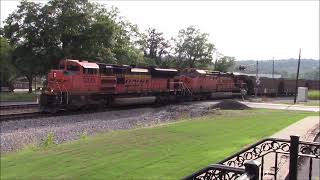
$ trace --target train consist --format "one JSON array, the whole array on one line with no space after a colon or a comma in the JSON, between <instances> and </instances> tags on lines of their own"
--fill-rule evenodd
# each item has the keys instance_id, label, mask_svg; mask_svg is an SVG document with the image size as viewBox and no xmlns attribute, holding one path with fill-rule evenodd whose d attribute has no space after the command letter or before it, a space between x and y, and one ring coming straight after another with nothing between
<instances>
[{"instance_id":1,"label":"train consist","mask_svg":"<svg viewBox=\"0 0 320 180\"><path fill-rule=\"evenodd\" d=\"M61 109L76 109L97 106L107 106L112 104L115 98L132 97L137 97L156 96L156 103L165 103L169 101L178 101L199 99L208 99L214 97L231 96L233 94L240 93L240 89L245 87L241 79L235 78L233 74L229 74L217 72L207 72L203 70L193 69L188 69L181 71L174 69L166 69L154 67L145 67L123 66L89 62L85 61L71 60L68 59L60 61L59 68L49 72L47 85L42 92L40 99L40 106L43 111L55 111Z\"/></svg>"},{"instance_id":2,"label":"train consist","mask_svg":"<svg viewBox=\"0 0 320 180\"><path fill-rule=\"evenodd\" d=\"M151 96L156 97L156 102L163 104L172 101L199 100L215 98L222 98L236 96L240 96L241 93L246 92L253 95L255 88L255 79L251 77L242 75L235 75L231 73L211 72L192 68L179 71L175 69L166 69L154 67L141 67L121 65L116 65L66 59L61 61L58 69L51 70L48 75L47 84L42 93L40 99L40 106L42 111L51 112L55 112L62 109L78 109L92 107L103 107L112 105L116 98L139 97L147 97ZM260 90L265 88L264 92L278 95L282 94L289 93L287 86L289 86L285 80L274 80L266 86L258 88ZM261 83L265 86L264 82Z\"/></svg>"}]
</instances>

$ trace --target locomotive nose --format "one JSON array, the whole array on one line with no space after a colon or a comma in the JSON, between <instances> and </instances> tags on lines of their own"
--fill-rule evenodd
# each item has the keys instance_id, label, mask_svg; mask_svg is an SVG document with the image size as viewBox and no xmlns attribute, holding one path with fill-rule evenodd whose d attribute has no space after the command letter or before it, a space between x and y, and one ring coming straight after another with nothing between
<instances>
[{"instance_id":1,"label":"locomotive nose","mask_svg":"<svg viewBox=\"0 0 320 180\"><path fill-rule=\"evenodd\" d=\"M49 81L51 79L52 80L56 80L61 79L62 81L63 77L63 71L61 70L51 70L49 74Z\"/></svg>"},{"instance_id":2,"label":"locomotive nose","mask_svg":"<svg viewBox=\"0 0 320 180\"><path fill-rule=\"evenodd\" d=\"M57 90L61 91L61 87L65 85L64 84L65 80L64 75L62 70L51 70L48 74L48 82L47 86L46 91L52 93L59 91Z\"/></svg>"}]
</instances>

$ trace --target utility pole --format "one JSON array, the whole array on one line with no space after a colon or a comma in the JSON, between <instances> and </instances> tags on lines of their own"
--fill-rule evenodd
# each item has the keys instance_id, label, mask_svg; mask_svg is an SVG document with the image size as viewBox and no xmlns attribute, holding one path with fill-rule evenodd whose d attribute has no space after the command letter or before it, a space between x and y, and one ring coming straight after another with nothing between
<instances>
[{"instance_id":1,"label":"utility pole","mask_svg":"<svg viewBox=\"0 0 320 180\"><path fill-rule=\"evenodd\" d=\"M273 56L272 69L272 82L274 85L274 58ZM279 90L275 89L272 89L273 93L275 93L277 97L277 92Z\"/></svg>"},{"instance_id":2,"label":"utility pole","mask_svg":"<svg viewBox=\"0 0 320 180\"><path fill-rule=\"evenodd\" d=\"M272 77L274 80L274 56L273 58L272 71Z\"/></svg>"},{"instance_id":3,"label":"utility pole","mask_svg":"<svg viewBox=\"0 0 320 180\"><path fill-rule=\"evenodd\" d=\"M255 93L255 97L257 97L258 91L258 86L260 83L259 77L258 74L259 73L258 68L258 59L256 62L256 86L255 90L256 88Z\"/></svg>"},{"instance_id":4,"label":"utility pole","mask_svg":"<svg viewBox=\"0 0 320 180\"><path fill-rule=\"evenodd\" d=\"M294 101L294 105L296 102L298 88L298 83L299 75L300 63L301 53L301 49L300 47L299 54L298 64L296 78L295 92Z\"/></svg>"}]
</instances>

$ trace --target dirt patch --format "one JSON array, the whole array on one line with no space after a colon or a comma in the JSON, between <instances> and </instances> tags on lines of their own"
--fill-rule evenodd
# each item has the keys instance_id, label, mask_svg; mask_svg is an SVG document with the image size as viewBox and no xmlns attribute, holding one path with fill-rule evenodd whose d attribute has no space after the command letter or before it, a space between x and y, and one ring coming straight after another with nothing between
<instances>
[{"instance_id":1,"label":"dirt patch","mask_svg":"<svg viewBox=\"0 0 320 180\"><path fill-rule=\"evenodd\" d=\"M223 109L228 110L241 110L250 109L250 107L246 106L246 105L234 100L228 99L229 100L224 100L216 104L211 106L211 108Z\"/></svg>"}]
</instances>

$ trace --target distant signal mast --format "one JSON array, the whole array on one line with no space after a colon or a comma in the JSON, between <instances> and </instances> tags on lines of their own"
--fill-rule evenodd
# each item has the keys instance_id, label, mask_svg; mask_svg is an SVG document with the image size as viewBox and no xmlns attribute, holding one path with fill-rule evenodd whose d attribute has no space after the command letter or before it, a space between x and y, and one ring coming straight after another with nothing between
<instances>
[{"instance_id":1,"label":"distant signal mast","mask_svg":"<svg viewBox=\"0 0 320 180\"><path fill-rule=\"evenodd\" d=\"M247 73L249 69L251 71L249 72L254 72L255 69L256 75L255 91L255 97L257 97L258 89L258 88L260 84L259 69L258 64L259 64L257 60L256 63L245 65L240 65L239 68L240 71L247 71Z\"/></svg>"}]
</instances>

